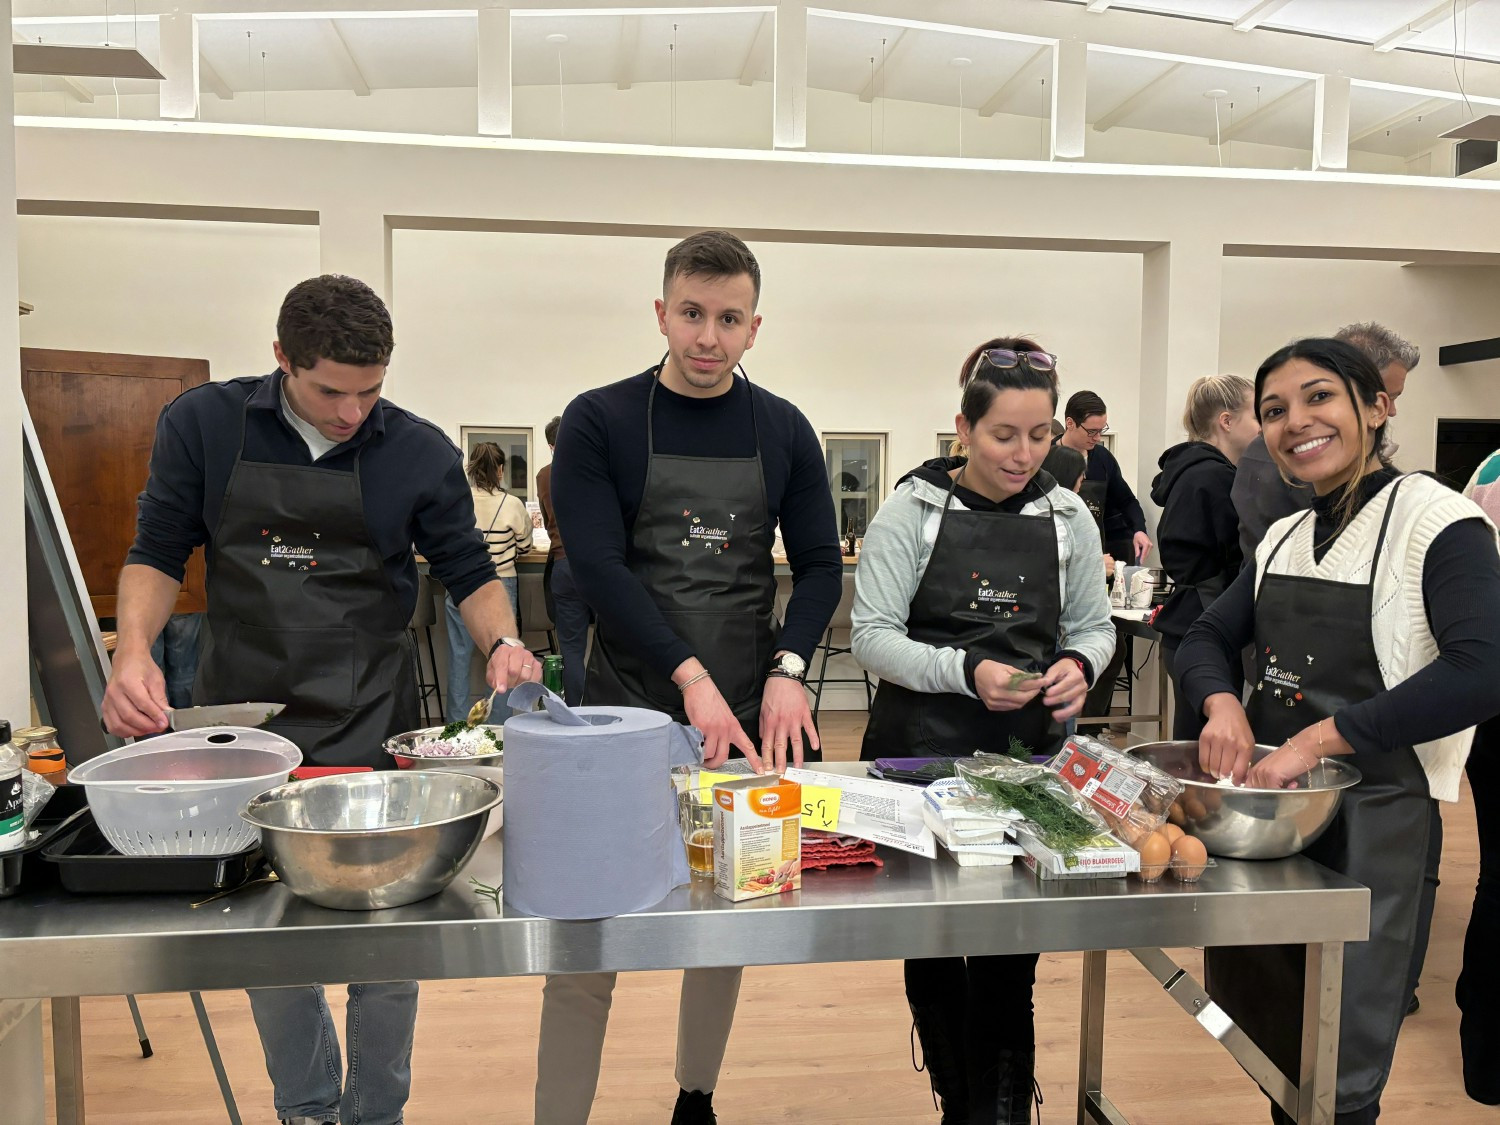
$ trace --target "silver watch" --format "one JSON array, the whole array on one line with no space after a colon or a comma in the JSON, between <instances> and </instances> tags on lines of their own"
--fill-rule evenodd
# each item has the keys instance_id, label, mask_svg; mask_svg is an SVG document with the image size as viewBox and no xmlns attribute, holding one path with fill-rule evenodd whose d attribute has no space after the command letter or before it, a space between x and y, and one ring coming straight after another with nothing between
<instances>
[{"instance_id":1,"label":"silver watch","mask_svg":"<svg viewBox=\"0 0 1500 1125\"><path fill-rule=\"evenodd\" d=\"M804 681L807 670L807 662L796 653L784 652L771 665L767 674L771 676L780 676Z\"/></svg>"}]
</instances>

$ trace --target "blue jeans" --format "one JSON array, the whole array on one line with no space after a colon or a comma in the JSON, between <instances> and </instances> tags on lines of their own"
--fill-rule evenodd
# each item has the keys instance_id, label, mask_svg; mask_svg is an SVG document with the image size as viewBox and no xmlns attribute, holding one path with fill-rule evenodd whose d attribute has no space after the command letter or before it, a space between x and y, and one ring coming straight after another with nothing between
<instances>
[{"instance_id":1,"label":"blue jeans","mask_svg":"<svg viewBox=\"0 0 1500 1125\"><path fill-rule=\"evenodd\" d=\"M337 1034L321 985L249 990L248 995L273 1086L275 1110L282 1121L301 1116L343 1125L401 1125L410 1090L410 1065L417 1009L418 984L412 981L349 985L346 1024L348 1047L348 1086L342 1080L343 1061Z\"/></svg>"},{"instance_id":2,"label":"blue jeans","mask_svg":"<svg viewBox=\"0 0 1500 1125\"><path fill-rule=\"evenodd\" d=\"M192 706L192 694L200 650L200 632L204 615L200 613L172 614L163 631L152 644L151 655L165 677L168 702L172 708L184 708Z\"/></svg>"},{"instance_id":3,"label":"blue jeans","mask_svg":"<svg viewBox=\"0 0 1500 1125\"><path fill-rule=\"evenodd\" d=\"M586 651L591 611L575 584L568 559L563 557L554 560L551 577L551 591L554 604L554 626L563 663L564 696L569 704L576 706L582 702L585 674Z\"/></svg>"},{"instance_id":4,"label":"blue jeans","mask_svg":"<svg viewBox=\"0 0 1500 1125\"><path fill-rule=\"evenodd\" d=\"M451 595L446 595L445 604L449 659L446 717L449 723L464 721L474 700L470 693L470 665L476 646ZM518 580L514 577L498 578L508 593L513 614L518 614ZM502 724L511 713L501 697L497 696L491 714L490 723Z\"/></svg>"}]
</instances>

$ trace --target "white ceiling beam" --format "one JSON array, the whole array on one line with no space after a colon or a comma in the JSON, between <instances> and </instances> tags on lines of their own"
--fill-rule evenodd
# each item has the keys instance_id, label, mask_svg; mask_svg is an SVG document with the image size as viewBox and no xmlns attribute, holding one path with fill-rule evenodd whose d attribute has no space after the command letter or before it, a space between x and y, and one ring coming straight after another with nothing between
<instances>
[{"instance_id":1,"label":"white ceiling beam","mask_svg":"<svg viewBox=\"0 0 1500 1125\"><path fill-rule=\"evenodd\" d=\"M1399 127L1417 118L1451 107L1455 100L1447 98L1431 98L1418 103L1371 126L1349 136L1349 145L1354 145L1369 138Z\"/></svg>"},{"instance_id":2,"label":"white ceiling beam","mask_svg":"<svg viewBox=\"0 0 1500 1125\"><path fill-rule=\"evenodd\" d=\"M1106 131L1121 123L1126 117L1146 103L1166 83L1185 67L1184 63L1174 63L1161 72L1094 122L1094 128L1100 132Z\"/></svg>"},{"instance_id":3,"label":"white ceiling beam","mask_svg":"<svg viewBox=\"0 0 1500 1125\"><path fill-rule=\"evenodd\" d=\"M615 67L615 79L618 90L625 91L631 89L634 81L634 66L638 51L640 23L639 18L631 15L621 15Z\"/></svg>"},{"instance_id":4,"label":"white ceiling beam","mask_svg":"<svg viewBox=\"0 0 1500 1125\"><path fill-rule=\"evenodd\" d=\"M1321 75L1315 81L1315 109L1313 133L1313 171L1324 169L1338 171L1347 170L1350 131L1351 79L1338 75Z\"/></svg>"},{"instance_id":5,"label":"white ceiling beam","mask_svg":"<svg viewBox=\"0 0 1500 1125\"><path fill-rule=\"evenodd\" d=\"M911 37L907 30L892 28L893 36L882 59L877 59L872 76L860 92L859 101L869 103L874 100L877 88L883 90L888 72L899 59L901 54Z\"/></svg>"},{"instance_id":6,"label":"white ceiling beam","mask_svg":"<svg viewBox=\"0 0 1500 1125\"><path fill-rule=\"evenodd\" d=\"M1086 154L1087 124L1086 120L1088 44L1083 40L1059 41L1053 50L1052 84L1050 114L1050 160L1083 160Z\"/></svg>"},{"instance_id":7,"label":"white ceiling beam","mask_svg":"<svg viewBox=\"0 0 1500 1125\"><path fill-rule=\"evenodd\" d=\"M201 88L213 94L221 100L233 100L235 95L234 91L211 64L209 60L200 53L199 66L199 75Z\"/></svg>"},{"instance_id":8,"label":"white ceiling beam","mask_svg":"<svg viewBox=\"0 0 1500 1125\"><path fill-rule=\"evenodd\" d=\"M764 69L767 56L773 46L775 18L773 13L767 12L763 14L741 69L739 83L743 86L753 86L755 79Z\"/></svg>"},{"instance_id":9,"label":"white ceiling beam","mask_svg":"<svg viewBox=\"0 0 1500 1125\"><path fill-rule=\"evenodd\" d=\"M90 89L74 78L65 76L58 76L52 79L44 78L43 82L55 82L76 101L85 104L91 104L94 100L94 95ZM31 44L39 41L13 29L13 43Z\"/></svg>"},{"instance_id":10,"label":"white ceiling beam","mask_svg":"<svg viewBox=\"0 0 1500 1125\"><path fill-rule=\"evenodd\" d=\"M1289 4L1291 0L1261 0L1233 22L1234 31L1248 32L1256 29L1263 23Z\"/></svg>"},{"instance_id":11,"label":"white ceiling beam","mask_svg":"<svg viewBox=\"0 0 1500 1125\"><path fill-rule=\"evenodd\" d=\"M1109 8L1113 0L1088 0L1086 6L1086 10L1090 12L1103 12Z\"/></svg>"},{"instance_id":12,"label":"white ceiling beam","mask_svg":"<svg viewBox=\"0 0 1500 1125\"><path fill-rule=\"evenodd\" d=\"M808 5L797 0L782 0L774 14L773 78L773 149L806 149L807 133L808 48Z\"/></svg>"},{"instance_id":13,"label":"white ceiling beam","mask_svg":"<svg viewBox=\"0 0 1500 1125\"><path fill-rule=\"evenodd\" d=\"M163 74L163 81L159 89L159 113L163 119L196 120L199 115L200 81L200 55L197 23L192 13L174 13L162 16L159 22L159 68Z\"/></svg>"},{"instance_id":14,"label":"white ceiling beam","mask_svg":"<svg viewBox=\"0 0 1500 1125\"><path fill-rule=\"evenodd\" d=\"M1218 135L1221 142L1228 142L1242 135L1250 129L1266 120L1278 112L1295 99L1308 93L1311 81L1299 85L1275 98L1223 128Z\"/></svg>"},{"instance_id":15,"label":"white ceiling beam","mask_svg":"<svg viewBox=\"0 0 1500 1125\"><path fill-rule=\"evenodd\" d=\"M1475 0L1445 0L1409 22L1377 39L1373 45L1375 52L1389 52L1403 45L1416 37L1450 19L1454 19L1472 4Z\"/></svg>"},{"instance_id":16,"label":"white ceiling beam","mask_svg":"<svg viewBox=\"0 0 1500 1125\"><path fill-rule=\"evenodd\" d=\"M1049 45L1037 49L1005 82L991 97L981 104L977 112L979 117L991 117L996 113L1021 89L1026 75L1040 60L1049 55L1052 49Z\"/></svg>"},{"instance_id":17,"label":"white ceiling beam","mask_svg":"<svg viewBox=\"0 0 1500 1125\"><path fill-rule=\"evenodd\" d=\"M506 8L482 8L477 11L477 132L483 136L511 136L513 127L512 40L511 10Z\"/></svg>"},{"instance_id":18,"label":"white ceiling beam","mask_svg":"<svg viewBox=\"0 0 1500 1125\"><path fill-rule=\"evenodd\" d=\"M347 83L356 96L365 97L371 95L371 89L357 62L333 19L318 21L326 44L345 74Z\"/></svg>"}]
</instances>

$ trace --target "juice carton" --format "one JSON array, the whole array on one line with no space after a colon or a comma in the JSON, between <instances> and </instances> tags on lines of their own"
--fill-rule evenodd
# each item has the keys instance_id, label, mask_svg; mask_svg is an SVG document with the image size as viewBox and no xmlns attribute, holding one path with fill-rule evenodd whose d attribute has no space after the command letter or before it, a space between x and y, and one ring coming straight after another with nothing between
<instances>
[{"instance_id":1,"label":"juice carton","mask_svg":"<svg viewBox=\"0 0 1500 1125\"><path fill-rule=\"evenodd\" d=\"M775 776L752 776L714 784L713 805L715 893L734 902L800 888L801 785Z\"/></svg>"}]
</instances>

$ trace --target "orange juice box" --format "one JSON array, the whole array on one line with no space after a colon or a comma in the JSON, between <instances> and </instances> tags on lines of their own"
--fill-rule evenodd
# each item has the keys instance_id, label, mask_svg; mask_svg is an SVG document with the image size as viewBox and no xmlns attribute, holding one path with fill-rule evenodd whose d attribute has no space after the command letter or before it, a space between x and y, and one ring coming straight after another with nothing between
<instances>
[{"instance_id":1,"label":"orange juice box","mask_svg":"<svg viewBox=\"0 0 1500 1125\"><path fill-rule=\"evenodd\" d=\"M715 893L734 902L800 889L801 785L769 775L747 777L716 783L713 788Z\"/></svg>"}]
</instances>

